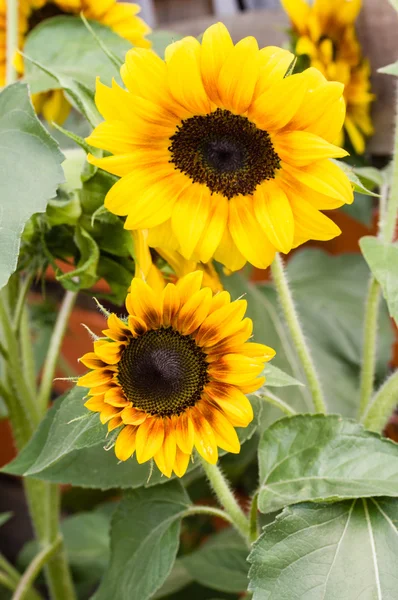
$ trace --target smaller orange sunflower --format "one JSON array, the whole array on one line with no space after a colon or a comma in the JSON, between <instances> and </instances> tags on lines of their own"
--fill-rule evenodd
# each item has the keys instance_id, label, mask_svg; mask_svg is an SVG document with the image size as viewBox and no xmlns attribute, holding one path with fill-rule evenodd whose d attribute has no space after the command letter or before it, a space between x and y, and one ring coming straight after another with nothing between
<instances>
[{"instance_id":1,"label":"smaller orange sunflower","mask_svg":"<svg viewBox=\"0 0 398 600\"><path fill-rule=\"evenodd\" d=\"M79 360L92 371L79 378L78 385L89 388L88 399L85 404L88 409L100 413L101 423L108 423L108 432L121 427L115 446L117 459L125 461L135 453L138 463L143 463L153 458L160 471L169 478L173 472L180 478L184 475L194 448L208 463L215 464L218 458L218 446L227 452L238 453L241 449L235 427L246 427L253 418L253 410L245 394L256 390L265 382L261 374L265 363L275 355L274 350L261 344L247 342L252 333L252 320L244 318L247 302L242 299L231 302L229 292L223 291L214 296L209 287L201 288L203 272L195 271L182 278L175 284L169 283L160 295L138 277L133 280L126 302L128 316L125 321L112 314L108 318L108 328L103 331L105 337L94 342L94 351L86 354Z\"/></svg>"}]
</instances>

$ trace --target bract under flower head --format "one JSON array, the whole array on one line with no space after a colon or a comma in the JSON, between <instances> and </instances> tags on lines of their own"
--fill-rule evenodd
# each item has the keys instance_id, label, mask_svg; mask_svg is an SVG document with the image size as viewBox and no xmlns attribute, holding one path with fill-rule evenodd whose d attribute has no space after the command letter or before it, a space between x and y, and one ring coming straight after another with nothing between
<instances>
[{"instance_id":1,"label":"bract under flower head","mask_svg":"<svg viewBox=\"0 0 398 600\"><path fill-rule=\"evenodd\" d=\"M246 427L253 418L252 406L244 394L257 390L265 381L261 374L265 363L276 353L265 345L248 342L252 332L252 321L244 316L247 302L242 299L232 302L229 293L224 291L214 295L209 288L200 288L204 272L196 271L184 277L175 284L169 283L159 295L138 277L133 280L126 302L129 317L125 321L112 314L108 319L108 328L103 331L105 337L94 342L94 349L82 357L81 362L91 370L79 379L78 385L90 388L85 407L100 414L101 423L108 423L108 431L120 428L115 447L116 456L123 461L129 459L135 452L138 463L143 463L153 458L161 472L169 478L173 472L179 477L183 476L194 448L208 463L215 464L218 457L218 447L229 452L238 453L241 447L234 427Z\"/></svg>"},{"instance_id":2,"label":"bract under flower head","mask_svg":"<svg viewBox=\"0 0 398 600\"><path fill-rule=\"evenodd\" d=\"M111 88L97 83L96 104L105 119L88 138L89 143L115 155L103 158L89 157L90 162L121 177L106 196L105 206L113 213L127 217L125 224L126 229L149 229L149 246L177 250L187 259L206 263L213 257L232 270L240 269L246 261L265 269L273 260L276 251L287 253L294 247L310 239L329 240L340 233L339 228L318 210L335 208L353 200L352 188L346 176L329 158L345 156L346 152L332 144L340 133L345 113L342 84L329 82L314 68L303 73L285 77L294 55L275 46L259 49L255 38L249 37L234 45L225 26L219 23L206 30L201 43L190 36L169 46L164 61L151 51L140 49L128 51L121 73L127 91L114 82Z\"/></svg>"}]
</instances>

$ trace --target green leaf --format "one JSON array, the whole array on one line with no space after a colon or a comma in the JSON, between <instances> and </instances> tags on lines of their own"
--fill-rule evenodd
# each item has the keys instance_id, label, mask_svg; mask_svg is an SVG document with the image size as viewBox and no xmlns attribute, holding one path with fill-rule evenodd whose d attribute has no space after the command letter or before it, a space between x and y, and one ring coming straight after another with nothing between
<instances>
[{"instance_id":1,"label":"green leaf","mask_svg":"<svg viewBox=\"0 0 398 600\"><path fill-rule=\"evenodd\" d=\"M70 272L66 272L56 276L57 280L61 282L64 287L69 290L76 291L80 289L87 289L93 286L99 278L97 271L98 262L100 257L100 251L96 242L88 232L79 225L76 226L74 240L79 251L80 255L76 268Z\"/></svg>"},{"instance_id":2,"label":"green leaf","mask_svg":"<svg viewBox=\"0 0 398 600\"><path fill-rule=\"evenodd\" d=\"M173 567L169 575L162 586L155 594L153 597L154 600L170 596L183 589L188 585L192 583L193 579L183 564L182 560L176 559Z\"/></svg>"},{"instance_id":3,"label":"green leaf","mask_svg":"<svg viewBox=\"0 0 398 600\"><path fill-rule=\"evenodd\" d=\"M288 505L305 501L319 501L376 496L398 496L398 445L374 433L364 430L362 426L353 421L343 420L340 416L308 415L298 415L290 418L284 418L270 426L263 434L259 447L260 492L259 497L259 509L265 513L277 511Z\"/></svg>"},{"instance_id":4,"label":"green leaf","mask_svg":"<svg viewBox=\"0 0 398 600\"><path fill-rule=\"evenodd\" d=\"M362 361L363 310L368 285L369 270L361 255L346 254L333 257L318 249L305 249L295 253L288 263L287 271L299 316L321 380L329 411L352 417L357 415L359 400L358 380ZM244 293L248 303L247 315L254 320L254 340L270 346L277 351L271 365L278 367L298 380L307 383L280 309L276 293L272 283L255 284L247 279L243 273L237 273L222 279L225 287L235 299ZM378 383L383 381L387 373L387 367L390 360L393 340L393 333L389 316L383 302L379 317L380 342L377 355L376 375ZM277 395L299 412L311 412L313 408L307 386L279 387ZM263 412L264 425L280 417L279 410L266 407Z\"/></svg>"},{"instance_id":5,"label":"green leaf","mask_svg":"<svg viewBox=\"0 0 398 600\"><path fill-rule=\"evenodd\" d=\"M1 513L0 516L0 527L6 523L12 516L12 514L11 512L7 512L5 513Z\"/></svg>"},{"instance_id":6,"label":"green leaf","mask_svg":"<svg viewBox=\"0 0 398 600\"><path fill-rule=\"evenodd\" d=\"M213 536L202 546L197 550L188 555L181 558L180 560L191 576L197 583L215 590L233 593L239 593L247 590L248 580L247 546L241 538L232 530L227 529L219 534Z\"/></svg>"},{"instance_id":7,"label":"green leaf","mask_svg":"<svg viewBox=\"0 0 398 600\"><path fill-rule=\"evenodd\" d=\"M118 462L112 447L111 438L107 440L107 427L101 424L97 413L92 413L85 408L83 398L88 393L86 389L76 387L63 397L57 400L54 405L48 412L30 442L14 460L1 470L6 473L31 477L59 483L65 483L83 487L104 489L119 488L123 489L140 487L144 485L153 486L167 481L155 467L151 475L151 463L138 464L134 456L126 462ZM253 435L258 425L258 420L261 413L261 401L251 397L256 419L246 428L238 428L237 432L242 443ZM188 472L198 467L201 463L197 459L188 468Z\"/></svg>"},{"instance_id":8,"label":"green leaf","mask_svg":"<svg viewBox=\"0 0 398 600\"><path fill-rule=\"evenodd\" d=\"M164 582L171 571L178 550L181 519L190 504L189 498L180 482L173 481L148 489L140 489L126 495L116 511L112 520L111 535L111 556L110 563L100 587L92 600L108 600L113 597L123 600L139 599L144 600L151 598Z\"/></svg>"},{"instance_id":9,"label":"green leaf","mask_svg":"<svg viewBox=\"0 0 398 600\"><path fill-rule=\"evenodd\" d=\"M398 61L397 61L393 63L377 69L377 72L385 74L393 75L394 76L398 76Z\"/></svg>"},{"instance_id":10,"label":"green leaf","mask_svg":"<svg viewBox=\"0 0 398 600\"><path fill-rule=\"evenodd\" d=\"M22 83L16 83L0 91L0 160L2 172L0 183L1 208L0 213L0 288L6 284L9 277L16 269L22 233L26 223L34 213L44 212L48 201L55 196L58 185L65 181L61 164L64 158L57 144L38 120L31 104L27 86Z\"/></svg>"},{"instance_id":11,"label":"green leaf","mask_svg":"<svg viewBox=\"0 0 398 600\"><path fill-rule=\"evenodd\" d=\"M165 50L168 45L175 42L180 40L184 37L182 34L165 30L158 30L151 33L148 38L152 43L152 49L162 58L164 58Z\"/></svg>"},{"instance_id":12,"label":"green leaf","mask_svg":"<svg viewBox=\"0 0 398 600\"><path fill-rule=\"evenodd\" d=\"M398 553L398 501L382 499L359 500L325 505L301 505L284 510L274 523L265 527L264 532L255 544L249 558L251 564L249 589L254 592L253 600L394 600L397 591L396 560Z\"/></svg>"},{"instance_id":13,"label":"green leaf","mask_svg":"<svg viewBox=\"0 0 398 600\"><path fill-rule=\"evenodd\" d=\"M363 254L374 276L379 283L382 289L383 295L387 303L390 315L398 323L398 244L388 244L375 237L368 236L361 239L359 243Z\"/></svg>"},{"instance_id":14,"label":"green leaf","mask_svg":"<svg viewBox=\"0 0 398 600\"><path fill-rule=\"evenodd\" d=\"M70 97L75 106L86 118L93 127L96 127L102 120L95 103L94 98L94 92L84 84L63 73L52 68L47 67L43 64L27 55L24 55L27 62L30 62L43 71L46 75L50 77L60 85L58 86L53 83L49 88L61 87Z\"/></svg>"},{"instance_id":15,"label":"green leaf","mask_svg":"<svg viewBox=\"0 0 398 600\"><path fill-rule=\"evenodd\" d=\"M347 176L349 180L353 185L354 191L367 195L378 197L380 195L375 193L368 189L362 181L360 170L342 161L335 159L330 159L340 167Z\"/></svg>"},{"instance_id":16,"label":"green leaf","mask_svg":"<svg viewBox=\"0 0 398 600\"><path fill-rule=\"evenodd\" d=\"M303 386L304 384L299 381L286 373L277 367L269 363L267 363L262 374L266 377L266 381L264 387L274 387L297 386Z\"/></svg>"},{"instance_id":17,"label":"green leaf","mask_svg":"<svg viewBox=\"0 0 398 600\"><path fill-rule=\"evenodd\" d=\"M99 51L97 42L88 32L80 17L66 16L58 16L44 21L32 30L25 41L24 53L31 59L42 64L48 70L73 80L88 90L94 92L96 76L100 76L102 83L111 84L112 78L118 75L117 71L112 63ZM90 21L90 25L97 36L112 53L123 60L126 53L132 46L129 42L118 35L108 27L94 21ZM57 82L32 64L28 62L25 66L25 78L29 83L33 93L41 92L58 87L63 87L61 81ZM69 42L73 38L73 45Z\"/></svg>"}]
</instances>

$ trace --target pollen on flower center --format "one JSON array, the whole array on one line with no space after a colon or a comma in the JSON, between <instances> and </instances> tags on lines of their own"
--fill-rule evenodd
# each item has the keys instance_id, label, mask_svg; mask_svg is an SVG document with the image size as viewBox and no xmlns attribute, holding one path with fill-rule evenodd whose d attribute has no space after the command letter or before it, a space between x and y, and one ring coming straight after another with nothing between
<instances>
[{"instance_id":1,"label":"pollen on flower center","mask_svg":"<svg viewBox=\"0 0 398 600\"><path fill-rule=\"evenodd\" d=\"M189 407L194 406L200 398L204 387L208 380L206 356L190 336L184 336L170 327L168 328L149 331L137 338L133 338L123 352L119 365L118 380L126 396L132 403L134 407L143 410L151 415L166 416L178 415Z\"/></svg>"},{"instance_id":2,"label":"pollen on flower center","mask_svg":"<svg viewBox=\"0 0 398 600\"><path fill-rule=\"evenodd\" d=\"M170 138L171 144L169 148L172 162L176 168L186 174L195 182L206 184L213 193L221 193L229 199L240 194L244 195L253 193L258 185L265 180L274 178L276 172L280 167L280 159L275 151L268 133L260 129L246 117L234 114L224 109L218 109L211 114L191 117L182 121L174 135Z\"/></svg>"}]
</instances>

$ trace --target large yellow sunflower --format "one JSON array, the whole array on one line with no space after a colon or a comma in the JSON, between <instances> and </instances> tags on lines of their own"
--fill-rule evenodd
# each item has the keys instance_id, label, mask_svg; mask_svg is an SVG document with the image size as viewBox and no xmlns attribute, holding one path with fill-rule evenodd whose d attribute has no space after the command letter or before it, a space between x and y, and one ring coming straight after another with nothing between
<instances>
[{"instance_id":1,"label":"large yellow sunflower","mask_svg":"<svg viewBox=\"0 0 398 600\"><path fill-rule=\"evenodd\" d=\"M108 328L103 331L105 337L94 342L94 351L86 354L79 360L91 370L79 379L78 385L90 388L85 407L99 413L102 424L108 423L108 431L120 428L115 445L115 453L119 460L127 460L136 452L137 462L143 463L153 458L161 472L169 478L173 472L179 477L183 476L194 448L208 463L215 464L218 457L218 447L233 453L240 452L240 443L234 427L246 427L253 418L252 406L244 394L257 390L265 381L261 374L265 361L271 360L275 353L271 348L247 341L252 333L252 321L244 316L247 302L242 299L231 302L229 293L224 291L214 296L209 288L201 288L203 272L196 271L184 277L175 284L169 283L160 295L138 277L134 279L126 301L128 317L125 321L112 314L108 319Z\"/></svg>"},{"instance_id":2,"label":"large yellow sunflower","mask_svg":"<svg viewBox=\"0 0 398 600\"><path fill-rule=\"evenodd\" d=\"M361 7L361 0L315 0L311 6L304 0L282 0L282 3L292 22L294 33L294 52L300 56L307 56L310 65L318 69L329 81L339 81L345 85L344 96L347 108L344 129L356 153L361 155L365 150L365 138L373 134L373 128L370 115L370 109L374 96L371 91L369 62L363 58L360 45L356 35L354 24ZM339 142L339 146L344 144L343 130Z\"/></svg>"},{"instance_id":3,"label":"large yellow sunflower","mask_svg":"<svg viewBox=\"0 0 398 600\"><path fill-rule=\"evenodd\" d=\"M34 27L46 19L57 15L68 14L77 15L83 12L88 19L94 20L108 26L121 36L130 41L133 45L145 48L150 48L151 44L145 37L151 30L141 18L137 16L140 10L139 5L113 0L21 0L19 7L19 23L20 35L19 48L23 48L25 37ZM41 113L49 122L53 121L61 123L66 119L70 111L70 105L61 90L53 90L39 94L33 94L33 101L37 112ZM0 86L5 85L6 43L6 0L0 0ZM20 57L16 59L17 69L23 74L23 62Z\"/></svg>"},{"instance_id":4,"label":"large yellow sunflower","mask_svg":"<svg viewBox=\"0 0 398 600\"><path fill-rule=\"evenodd\" d=\"M105 120L92 133L87 142L114 154L104 158L89 157L90 162L122 178L108 192L104 205L112 212L126 217L126 229L149 229L149 246L177 250L187 259L206 263L213 257L232 270L239 269L248 261L257 267L266 268L272 262L276 250L287 253L294 247L310 239L329 240L340 233L339 228L318 210L335 208L353 200L352 188L345 174L328 158L345 156L346 152L332 144L340 133L345 114L342 84L329 82L314 68L300 74L284 77L294 57L290 52L273 46L259 50L255 38L249 37L234 45L226 28L220 22L206 30L201 43L190 36L169 46L164 61L151 51L135 48L128 52L121 73L127 91L114 82L111 88L97 82L96 103Z\"/></svg>"}]
</instances>

